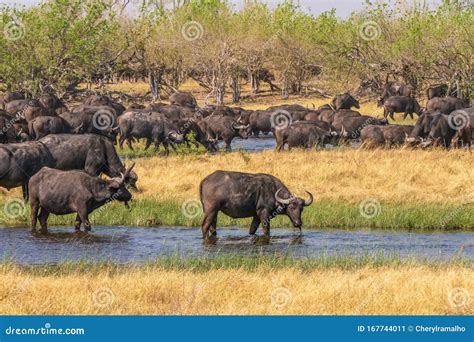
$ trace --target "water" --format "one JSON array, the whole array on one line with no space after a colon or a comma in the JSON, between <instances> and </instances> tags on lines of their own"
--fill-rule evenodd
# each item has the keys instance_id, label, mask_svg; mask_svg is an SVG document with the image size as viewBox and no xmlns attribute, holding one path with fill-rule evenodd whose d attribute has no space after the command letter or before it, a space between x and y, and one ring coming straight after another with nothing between
<instances>
[{"instance_id":1,"label":"water","mask_svg":"<svg viewBox=\"0 0 474 342\"><path fill-rule=\"evenodd\" d=\"M237 138L233 139L231 146L233 150L243 150L251 152L254 152L266 150L274 150L276 146L276 141L272 134L267 135L269 136L257 137L259 138L252 137L247 139L243 139ZM225 144L221 142L219 144L219 148L224 148Z\"/></svg>"},{"instance_id":2,"label":"water","mask_svg":"<svg viewBox=\"0 0 474 342\"><path fill-rule=\"evenodd\" d=\"M0 254L4 257L10 257L20 264L39 264L69 261L86 260L91 262L109 260L119 263L133 262L140 263L164 256L174 256L178 253L184 256L197 256L204 255L209 257L225 254L256 255L254 254L283 255L289 253L296 258L317 257L323 255L396 255L402 258L410 258L434 260L446 260L458 255L474 261L474 233L420 233L369 231L315 230L304 230L302 236L292 230L280 229L272 229L272 239L268 245L256 242L254 237L248 236L248 230L238 228L218 229L218 241L213 245L205 245L200 237L200 230L196 228L95 227L93 232L87 237L74 235L72 227L52 227L48 237L35 236L26 228L0 228Z\"/></svg>"}]
</instances>

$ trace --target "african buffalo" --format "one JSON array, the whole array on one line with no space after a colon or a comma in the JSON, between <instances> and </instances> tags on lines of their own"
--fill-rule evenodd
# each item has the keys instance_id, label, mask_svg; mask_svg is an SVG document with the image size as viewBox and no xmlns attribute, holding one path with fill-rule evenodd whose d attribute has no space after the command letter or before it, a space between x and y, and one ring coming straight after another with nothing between
<instances>
[{"instance_id":1,"label":"african buffalo","mask_svg":"<svg viewBox=\"0 0 474 342\"><path fill-rule=\"evenodd\" d=\"M419 142L428 137L430 131L434 122L438 120L440 115L443 115L439 112L426 111L419 117L412 131L409 136L405 141L411 143Z\"/></svg>"},{"instance_id":2,"label":"african buffalo","mask_svg":"<svg viewBox=\"0 0 474 342\"><path fill-rule=\"evenodd\" d=\"M438 97L444 97L448 95L448 85L446 84L436 84L438 85L433 85L427 88L426 93L427 99L430 100L433 98Z\"/></svg>"},{"instance_id":3,"label":"african buffalo","mask_svg":"<svg viewBox=\"0 0 474 342\"><path fill-rule=\"evenodd\" d=\"M191 93L178 91L179 92L176 92L170 96L170 104L186 107L192 108L196 108L198 107L197 102L195 98Z\"/></svg>"},{"instance_id":4,"label":"african buffalo","mask_svg":"<svg viewBox=\"0 0 474 342\"><path fill-rule=\"evenodd\" d=\"M183 141L183 135L178 132L178 128L159 113L142 111L128 111L119 118L120 137L119 142L120 148L123 148L123 144L126 139L129 148L133 151L132 140L137 139L146 138L146 143L145 150L148 149L153 141L156 151L161 143L164 145L167 154L169 144L175 143L179 143Z\"/></svg>"},{"instance_id":5,"label":"african buffalo","mask_svg":"<svg viewBox=\"0 0 474 342\"><path fill-rule=\"evenodd\" d=\"M38 100L42 107L54 110L56 114L60 114L66 111L68 111L68 109L64 103L55 95L51 94L46 94L39 97Z\"/></svg>"},{"instance_id":6,"label":"african buffalo","mask_svg":"<svg viewBox=\"0 0 474 342\"><path fill-rule=\"evenodd\" d=\"M414 118L413 113L417 113L416 114L421 116L422 110L419 104L416 99L411 97L405 96L390 96L384 103L384 117L386 118L390 115L391 119L394 120L394 113L404 113L403 119L404 121L409 114L412 119Z\"/></svg>"},{"instance_id":7,"label":"african buffalo","mask_svg":"<svg viewBox=\"0 0 474 342\"><path fill-rule=\"evenodd\" d=\"M112 107L114 110L115 115L118 116L122 115L126 108L120 103L114 100L107 96L103 95L91 95L83 101L83 105L86 106L99 107L103 106Z\"/></svg>"},{"instance_id":8,"label":"african buffalo","mask_svg":"<svg viewBox=\"0 0 474 342\"><path fill-rule=\"evenodd\" d=\"M412 131L414 126L410 125L387 125L383 126L377 125L368 125L361 130L360 136L363 143L370 146L385 146L390 147L403 145L407 137Z\"/></svg>"},{"instance_id":9,"label":"african buffalo","mask_svg":"<svg viewBox=\"0 0 474 342\"><path fill-rule=\"evenodd\" d=\"M47 147L43 144L39 142L26 142L24 143L19 143L0 145L0 186L1 186L9 190L16 187L22 186L24 198L27 198L27 189L26 185L29 179L44 166L53 166L53 159Z\"/></svg>"},{"instance_id":10,"label":"african buffalo","mask_svg":"<svg viewBox=\"0 0 474 342\"><path fill-rule=\"evenodd\" d=\"M73 109L73 112L65 112L59 115L69 125L72 130L81 130L82 132L102 135L114 141L115 141L119 130L118 125L118 117L114 108L109 106L88 106L82 105Z\"/></svg>"},{"instance_id":11,"label":"african buffalo","mask_svg":"<svg viewBox=\"0 0 474 342\"><path fill-rule=\"evenodd\" d=\"M359 109L360 107L359 101L347 92L346 93L335 96L331 102L332 107L337 110L342 109L350 109L353 107Z\"/></svg>"},{"instance_id":12,"label":"african buffalo","mask_svg":"<svg viewBox=\"0 0 474 342\"><path fill-rule=\"evenodd\" d=\"M455 97L450 96L446 97L435 97L431 99L427 102L427 110L432 111L438 111L444 114L450 114L452 111L460 109L467 108L470 106L468 99L462 99Z\"/></svg>"},{"instance_id":13,"label":"african buffalo","mask_svg":"<svg viewBox=\"0 0 474 342\"><path fill-rule=\"evenodd\" d=\"M207 125L208 134L212 139L225 141L226 148L227 152L231 150L231 143L234 138L238 137L243 139L247 139L251 133L251 129L249 125L244 125L237 123L237 121L231 117L225 116L215 116L211 115L211 116L205 118Z\"/></svg>"},{"instance_id":14,"label":"african buffalo","mask_svg":"<svg viewBox=\"0 0 474 342\"><path fill-rule=\"evenodd\" d=\"M21 100L25 99L25 97L24 93L20 92L13 92L9 90L6 90L2 97L0 99L0 106L5 109L5 105L9 102L16 100Z\"/></svg>"},{"instance_id":15,"label":"african buffalo","mask_svg":"<svg viewBox=\"0 0 474 342\"><path fill-rule=\"evenodd\" d=\"M339 118L341 120L333 121L333 125L340 134L342 138L347 139L358 139L363 128L369 125L387 125L386 119L379 119L374 117L362 115L362 116L349 117L345 118Z\"/></svg>"},{"instance_id":16,"label":"african buffalo","mask_svg":"<svg viewBox=\"0 0 474 342\"><path fill-rule=\"evenodd\" d=\"M289 149L297 147L311 148L315 146L323 147L327 144L335 145L339 136L337 132L331 128L330 124L323 122L299 121L292 124L291 126L280 129L275 129L275 138L277 142L276 150L281 151L286 144ZM327 130L324 125L328 125Z\"/></svg>"},{"instance_id":17,"label":"african buffalo","mask_svg":"<svg viewBox=\"0 0 474 342\"><path fill-rule=\"evenodd\" d=\"M0 143L4 144L17 142L19 138L18 134L13 125L13 117L4 116L0 115Z\"/></svg>"},{"instance_id":18,"label":"african buffalo","mask_svg":"<svg viewBox=\"0 0 474 342\"><path fill-rule=\"evenodd\" d=\"M302 222L301 216L303 208L313 203L313 196L307 192L310 197L308 201L295 197L279 179L269 174L254 174L224 171L217 171L204 178L200 184L200 196L204 213L204 218L201 226L203 238L207 239L210 233L212 237L216 235L217 216L219 211L233 218L254 217L248 234L254 235L261 223L266 237L270 236L270 220L278 215L287 215L295 227L301 230Z\"/></svg>"},{"instance_id":19,"label":"african buffalo","mask_svg":"<svg viewBox=\"0 0 474 342\"><path fill-rule=\"evenodd\" d=\"M77 213L75 221L75 232L79 232L82 223L86 232L91 231L91 226L89 220L89 214L105 204L117 200L124 203L127 206L132 197L126 186L126 180L133 168L134 163L124 173L117 177L107 180L101 179L100 177L92 176L82 171L63 171L44 167L29 180L31 216L31 228L35 233L38 218L41 226L41 234L47 234L47 219L50 214L63 215Z\"/></svg>"},{"instance_id":20,"label":"african buffalo","mask_svg":"<svg viewBox=\"0 0 474 342\"><path fill-rule=\"evenodd\" d=\"M388 98L395 96L413 97L414 93L414 87L410 85L406 85L402 83L394 81L387 81L384 87L384 90L378 100L378 106L383 106Z\"/></svg>"},{"instance_id":21,"label":"african buffalo","mask_svg":"<svg viewBox=\"0 0 474 342\"><path fill-rule=\"evenodd\" d=\"M116 151L112 142L103 136L92 134L58 134L54 135L49 135L39 140L39 143L46 147L52 158L52 164L45 164L41 166L47 166L62 170L83 170L92 176L97 176L103 173L110 177L119 177L121 173L125 173L125 168ZM130 172L127 182L134 188L138 177L134 172Z\"/></svg>"},{"instance_id":22,"label":"african buffalo","mask_svg":"<svg viewBox=\"0 0 474 342\"><path fill-rule=\"evenodd\" d=\"M28 130L30 135L33 140L37 140L42 138L50 134L74 133L72 134L84 133L82 124L74 129L61 117L40 116L28 122Z\"/></svg>"},{"instance_id":23,"label":"african buffalo","mask_svg":"<svg viewBox=\"0 0 474 342\"><path fill-rule=\"evenodd\" d=\"M440 145L447 148L451 146L454 138L457 138L457 146L466 146L471 147L474 129L474 107L466 110L457 110L448 115L442 114L438 115L432 122L430 131L426 139L421 144L422 147L427 147L433 145Z\"/></svg>"}]
</instances>

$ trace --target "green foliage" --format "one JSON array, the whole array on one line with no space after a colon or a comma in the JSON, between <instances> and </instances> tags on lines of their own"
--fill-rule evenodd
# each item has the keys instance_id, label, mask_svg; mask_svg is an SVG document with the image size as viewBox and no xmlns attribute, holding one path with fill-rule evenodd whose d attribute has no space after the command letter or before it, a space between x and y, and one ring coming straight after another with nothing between
<instances>
[{"instance_id":1,"label":"green foliage","mask_svg":"<svg viewBox=\"0 0 474 342\"><path fill-rule=\"evenodd\" d=\"M175 88L189 75L198 78L200 83L210 91L226 91L232 78L241 70L240 76L266 68L276 75L276 81L283 86L283 91L298 91L304 82L331 81L343 89L362 81L373 81L381 85L388 73L421 89L429 84L440 82L458 83L464 89L472 91L474 68L474 6L468 2L457 0L445 0L436 8L431 8L417 1L410 7L397 2L367 2L366 9L345 19L338 18L334 10L314 16L306 12L294 1L284 1L273 9L259 1L250 2L240 11L225 0L197 0L178 2L183 4L172 7L161 1L143 1L139 7L123 10L115 0L47 0L36 6L21 8L1 7L2 31L12 23L17 23L22 33L18 39L10 39L5 34L0 37L0 75L6 86L14 88L27 88L36 92L50 86L60 92L75 82L110 76L125 68L152 78L160 86ZM191 22L198 23L196 35L187 40L182 30ZM308 65L322 67L322 75L308 73ZM369 24L371 31L363 31ZM367 39L366 32L373 34Z\"/></svg>"}]
</instances>

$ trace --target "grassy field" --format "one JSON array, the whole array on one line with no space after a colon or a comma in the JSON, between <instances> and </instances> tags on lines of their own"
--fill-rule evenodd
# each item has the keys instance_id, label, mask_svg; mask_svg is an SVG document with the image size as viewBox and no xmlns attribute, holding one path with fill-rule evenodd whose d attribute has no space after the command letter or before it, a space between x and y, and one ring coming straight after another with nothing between
<instances>
[{"instance_id":1,"label":"grassy field","mask_svg":"<svg viewBox=\"0 0 474 342\"><path fill-rule=\"evenodd\" d=\"M259 172L270 173L278 177L297 195L304 197L304 189L313 192L316 202L304 211L304 228L336 227L341 228L397 228L418 230L447 229L474 229L474 159L469 151L461 150L438 150L426 151L406 149L388 150L360 150L342 149L328 151L296 151L280 153L269 151L254 154L242 152L226 153L215 155L200 154L178 155L137 159L136 171L139 176L139 192L135 194L131 212L118 203L106 206L95 213L92 220L93 225L127 225L156 226L160 225L199 226L202 217L199 206L199 183L205 176L218 169L248 172ZM28 209L21 210L19 216L8 215L8 206L21 198L20 190L16 189L9 192L0 189L0 225L28 225ZM249 220L235 220L220 214L218 224L222 226L237 225L248 227ZM50 217L50 224L72 225L73 219L69 217ZM280 217L274 221L273 226L290 226L288 218Z\"/></svg>"},{"instance_id":2,"label":"grassy field","mask_svg":"<svg viewBox=\"0 0 474 342\"><path fill-rule=\"evenodd\" d=\"M474 291L474 269L460 260L437 265L395 260L366 260L362 262L351 260L320 260L299 262L283 261L272 258L264 260L198 260L181 263L177 260L159 261L143 266L131 266L72 264L26 268L7 263L0 266L0 314L119 314L205 315L209 314L258 315L333 315L410 314L473 315L474 311L471 295Z\"/></svg>"}]
</instances>

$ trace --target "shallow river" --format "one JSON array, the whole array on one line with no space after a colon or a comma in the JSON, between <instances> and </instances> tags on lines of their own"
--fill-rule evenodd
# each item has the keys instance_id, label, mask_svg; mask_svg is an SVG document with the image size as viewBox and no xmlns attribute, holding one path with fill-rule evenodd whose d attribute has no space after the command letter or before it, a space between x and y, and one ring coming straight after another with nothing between
<instances>
[{"instance_id":1,"label":"shallow river","mask_svg":"<svg viewBox=\"0 0 474 342\"><path fill-rule=\"evenodd\" d=\"M283 255L288 253L297 258L317 257L324 255L394 255L404 258L410 258L434 260L446 260L458 255L474 260L474 233L420 233L368 231L316 230L304 230L302 235L291 230L281 229L272 229L272 238L269 244L261 244L258 239L248 236L247 230L238 228L219 229L217 242L213 245L205 245L200 237L200 230L196 228L186 228L96 227L88 237L73 235L73 228L52 227L48 237L33 236L27 228L0 228L0 254L5 258L12 258L17 262L24 264L37 264L84 260L91 261L112 260L119 263L132 262L140 263L162 256L174 256L178 253L183 256L199 256L204 255L208 257L225 254L252 255L256 254Z\"/></svg>"}]
</instances>

